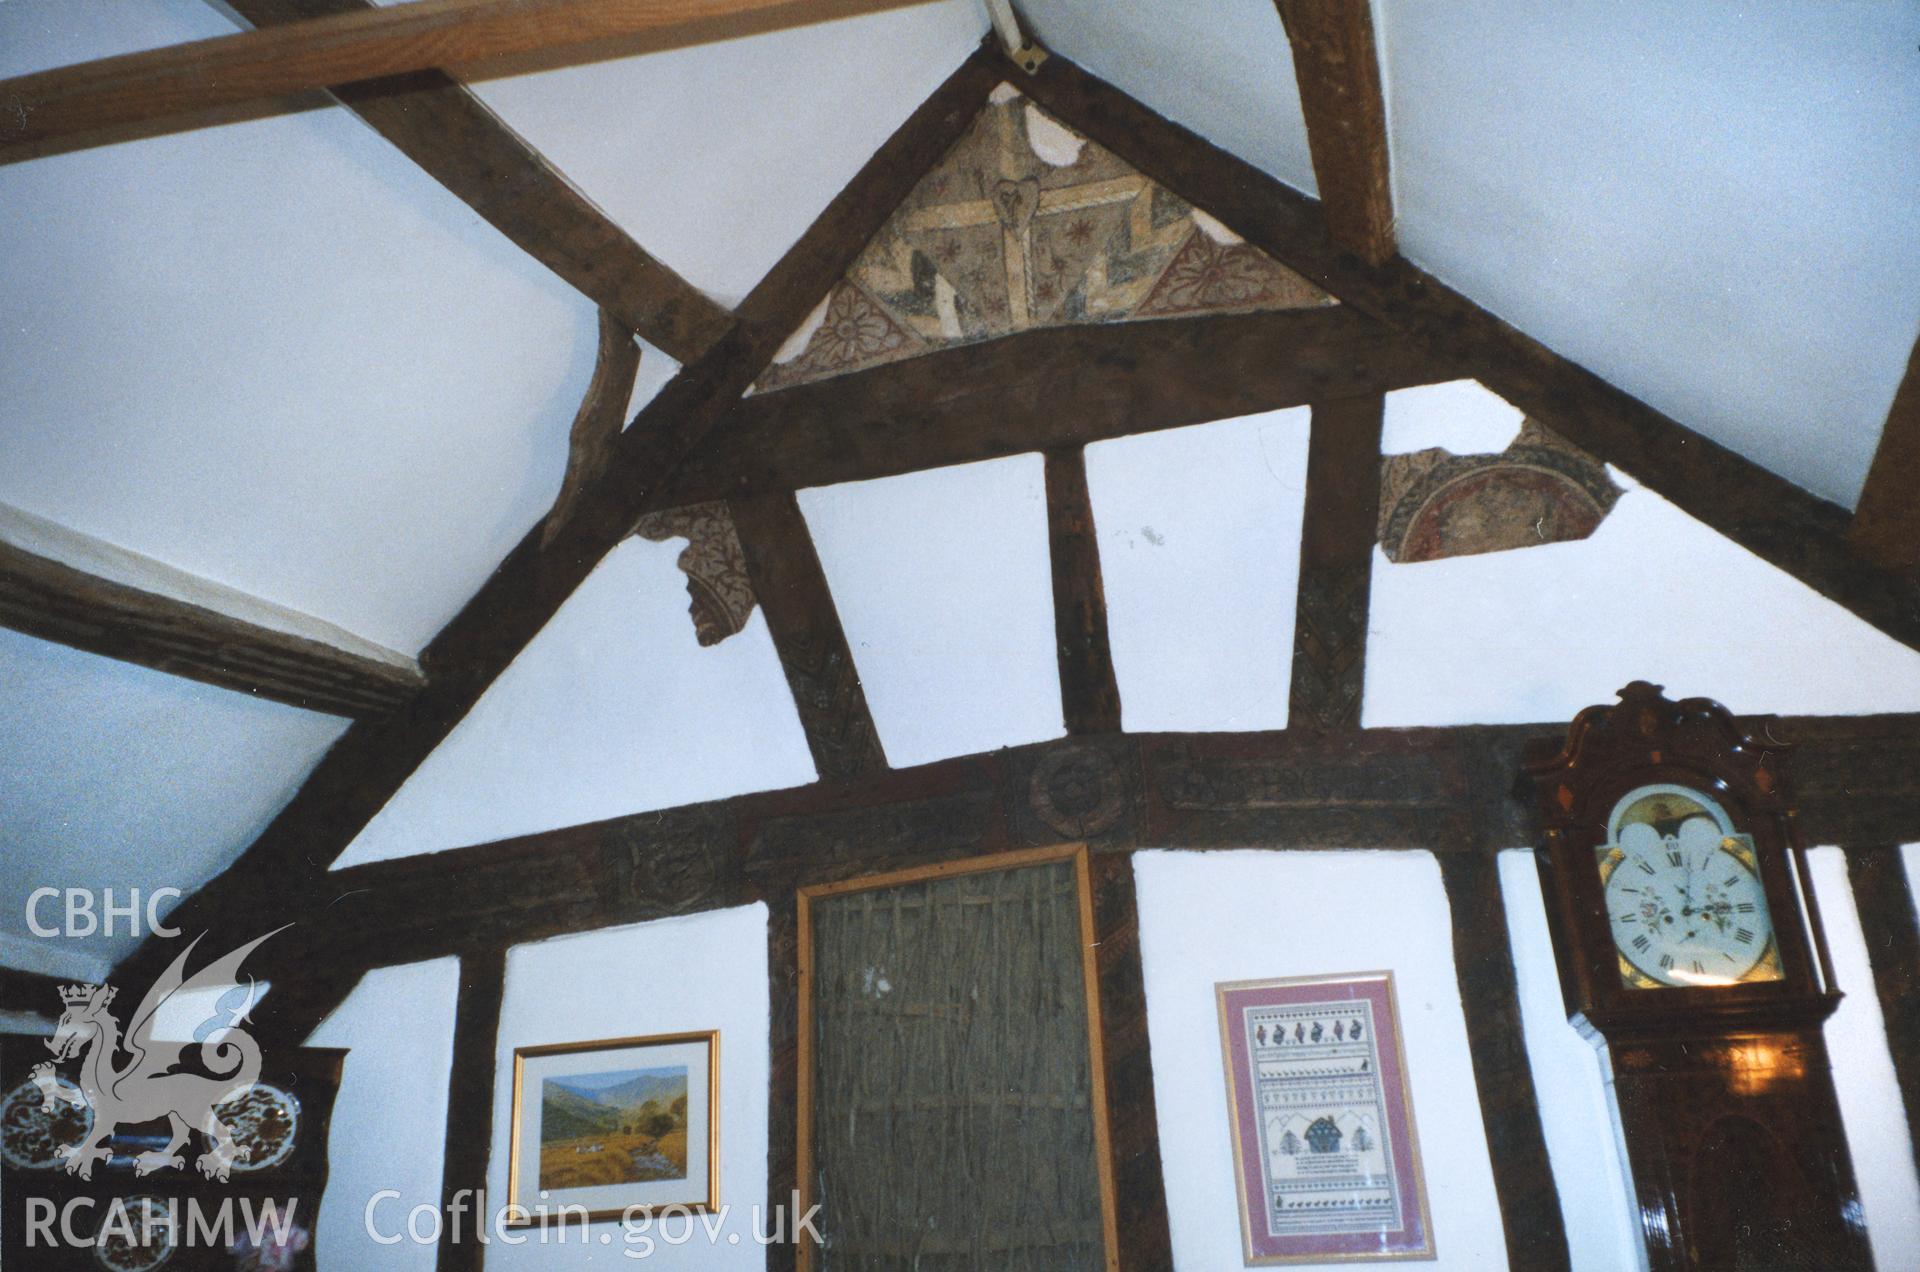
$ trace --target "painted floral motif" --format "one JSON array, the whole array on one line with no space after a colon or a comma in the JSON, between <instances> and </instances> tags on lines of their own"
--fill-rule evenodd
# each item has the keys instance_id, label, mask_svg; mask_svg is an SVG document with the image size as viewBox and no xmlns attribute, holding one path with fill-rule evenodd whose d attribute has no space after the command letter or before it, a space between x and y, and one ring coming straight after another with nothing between
<instances>
[{"instance_id":1,"label":"painted floral motif","mask_svg":"<svg viewBox=\"0 0 1920 1272\"><path fill-rule=\"evenodd\" d=\"M1331 298L1099 147L1046 116L1010 86L1002 85L965 135L910 194L836 287L818 327L797 334L755 385L762 392L885 364L921 353L1040 327L1214 312L1332 305Z\"/></svg>"},{"instance_id":2,"label":"painted floral motif","mask_svg":"<svg viewBox=\"0 0 1920 1272\"><path fill-rule=\"evenodd\" d=\"M1438 448L1388 457L1383 461L1379 532L1381 546L1391 562L1416 562L1584 539L1592 534L1622 494L1599 462L1529 418L1512 444L1502 453L1459 456Z\"/></svg>"},{"instance_id":3,"label":"painted floral motif","mask_svg":"<svg viewBox=\"0 0 1920 1272\"><path fill-rule=\"evenodd\" d=\"M1138 317L1269 308L1301 307L1321 303L1317 289L1247 244L1217 242L1206 232L1196 229L1161 275L1152 292L1133 313Z\"/></svg>"},{"instance_id":4,"label":"painted floral motif","mask_svg":"<svg viewBox=\"0 0 1920 1272\"><path fill-rule=\"evenodd\" d=\"M725 503L711 502L646 514L636 525L636 534L654 543L681 536L689 541L676 562L687 578L691 614L700 646L712 646L745 627L756 601L737 534Z\"/></svg>"}]
</instances>

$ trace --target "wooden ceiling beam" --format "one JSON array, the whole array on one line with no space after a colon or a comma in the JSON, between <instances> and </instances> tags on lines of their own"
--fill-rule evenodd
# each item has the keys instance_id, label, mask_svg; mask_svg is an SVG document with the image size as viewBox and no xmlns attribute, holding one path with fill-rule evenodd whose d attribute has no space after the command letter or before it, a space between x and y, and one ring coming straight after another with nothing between
<instances>
[{"instance_id":1,"label":"wooden ceiling beam","mask_svg":"<svg viewBox=\"0 0 1920 1272\"><path fill-rule=\"evenodd\" d=\"M1110 641L1100 556L1082 448L1046 451L1044 462L1057 658L1064 726L1070 735L1117 733L1122 728L1122 706Z\"/></svg>"},{"instance_id":2,"label":"wooden ceiling beam","mask_svg":"<svg viewBox=\"0 0 1920 1272\"><path fill-rule=\"evenodd\" d=\"M1897 390L1848 533L1854 547L1888 569L1911 572L1920 571L1920 343L1916 343L1902 382Z\"/></svg>"},{"instance_id":3,"label":"wooden ceiling beam","mask_svg":"<svg viewBox=\"0 0 1920 1272\"><path fill-rule=\"evenodd\" d=\"M783 668L821 781L846 781L887 768L887 762L832 595L803 515L792 493L775 493L730 501L728 506L753 586Z\"/></svg>"},{"instance_id":4,"label":"wooden ceiling beam","mask_svg":"<svg viewBox=\"0 0 1920 1272\"><path fill-rule=\"evenodd\" d=\"M1064 768L1117 775L1121 801L1098 821L1097 852L1168 846L1306 851L1423 846L1437 853L1485 854L1531 842L1537 830L1531 802L1514 796L1511 780L1529 746L1559 745L1567 725L1547 724L1356 730L1337 739L1312 729L1235 733L1149 733L1067 738L868 774L859 782L828 781L560 828L491 843L351 867L326 876L319 886L280 895L274 918L314 917L269 944L307 942L305 964L355 963L364 968L510 944L676 913L778 899L784 888L914 864L1087 837L1037 824L1032 813L1036 774ZM1920 714L1747 718L1799 747L1793 782L1808 842L1910 842L1920 837ZM687 873L650 867L704 860L700 889L687 888Z\"/></svg>"},{"instance_id":5,"label":"wooden ceiling beam","mask_svg":"<svg viewBox=\"0 0 1920 1272\"><path fill-rule=\"evenodd\" d=\"M560 491L541 527L541 545L548 546L563 528L583 496L608 465L625 425L625 412L632 396L642 353L624 323L605 308L600 313L598 349L595 368L570 431L568 460Z\"/></svg>"},{"instance_id":6,"label":"wooden ceiling beam","mask_svg":"<svg viewBox=\"0 0 1920 1272\"><path fill-rule=\"evenodd\" d=\"M1849 514L1655 410L1511 326L1400 257L1370 267L1332 241L1321 205L1150 110L1056 54L1029 76L1002 58L1003 73L1042 108L1350 305L1380 319L1589 453L1617 466L1695 518L1909 647L1920 648L1920 581L1866 561L1848 542Z\"/></svg>"},{"instance_id":7,"label":"wooden ceiling beam","mask_svg":"<svg viewBox=\"0 0 1920 1272\"><path fill-rule=\"evenodd\" d=\"M88 652L309 710L351 718L380 718L400 709L425 686L425 678L414 660L356 639L331 626L9 508L0 508L0 626Z\"/></svg>"},{"instance_id":8,"label":"wooden ceiling beam","mask_svg":"<svg viewBox=\"0 0 1920 1272\"><path fill-rule=\"evenodd\" d=\"M1289 40L1319 196L1333 242L1376 266L1392 258L1396 252L1385 106L1369 0L1275 0Z\"/></svg>"},{"instance_id":9,"label":"wooden ceiling beam","mask_svg":"<svg viewBox=\"0 0 1920 1272\"><path fill-rule=\"evenodd\" d=\"M287 25L158 48L0 80L0 164L138 135L190 129L244 110L256 115L300 108L299 94L354 83L433 70L454 71L568 53L601 57L680 46L919 3L925 0L415 0L385 7L365 7Z\"/></svg>"},{"instance_id":10,"label":"wooden ceiling beam","mask_svg":"<svg viewBox=\"0 0 1920 1272\"><path fill-rule=\"evenodd\" d=\"M333 95L511 241L597 304L627 329L683 363L693 360L720 337L730 319L725 309L650 255L487 107L474 93L440 70L423 70L410 75L334 86ZM282 28L302 21L377 9L374 0L226 0L237 13L258 28Z\"/></svg>"},{"instance_id":11,"label":"wooden ceiling beam","mask_svg":"<svg viewBox=\"0 0 1920 1272\"><path fill-rule=\"evenodd\" d=\"M1072 448L1103 440L1457 378L1465 372L1432 356L1393 329L1349 306L1113 323L1033 330L743 399L733 407L708 444L652 498L660 508L756 492L791 490L880 477L1016 454Z\"/></svg>"},{"instance_id":12,"label":"wooden ceiling beam","mask_svg":"<svg viewBox=\"0 0 1920 1272\"><path fill-rule=\"evenodd\" d=\"M1288 722L1294 729L1357 730L1361 724L1372 567L1377 536L1384 395L1374 394L1315 403L1312 414L1297 587Z\"/></svg>"},{"instance_id":13,"label":"wooden ceiling beam","mask_svg":"<svg viewBox=\"0 0 1920 1272\"><path fill-rule=\"evenodd\" d=\"M556 538L543 545L540 526L530 531L421 656L432 681L405 714L377 726L357 724L331 749L287 806L234 864L181 905L171 921L193 929L283 906L289 890L319 886L332 862L443 739L607 553L630 535L652 496L695 450L933 163L960 137L1003 74L983 50L970 57L913 113L743 302L724 338L667 384L622 434L606 471L586 491ZM157 973L167 954L165 943L148 940L117 969L135 980ZM283 968L298 955L298 942L275 941L261 955Z\"/></svg>"}]
</instances>

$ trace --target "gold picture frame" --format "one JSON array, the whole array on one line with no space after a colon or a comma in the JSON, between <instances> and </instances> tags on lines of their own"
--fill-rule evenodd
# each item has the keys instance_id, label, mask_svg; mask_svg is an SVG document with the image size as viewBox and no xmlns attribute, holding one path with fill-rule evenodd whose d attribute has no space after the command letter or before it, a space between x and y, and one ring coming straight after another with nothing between
<instances>
[{"instance_id":1,"label":"gold picture frame","mask_svg":"<svg viewBox=\"0 0 1920 1272\"><path fill-rule=\"evenodd\" d=\"M519 1047L514 1050L509 1131L508 1228L521 1228L582 1221L593 1223L664 1211L709 1212L719 1210L720 1035L717 1029ZM568 1129L601 1127L584 1135L548 1134L547 1117L569 1116ZM537 1124L528 1097L528 1083L537 1079L544 1085ZM585 1182L611 1173L635 1173L645 1168L653 1175L600 1183ZM623 1205L600 1204L608 1190L625 1188L632 1197ZM688 1056L704 1048L704 1079L697 1080ZM567 1064L570 1058L601 1056L597 1068ZM578 1161L560 1157L551 1168L543 1158L550 1145L556 1154L571 1153ZM689 1196L665 1186L680 1181L685 1180ZM692 1151L696 1145L705 1149L697 1171ZM677 1100L679 1127L668 1128L660 1119L674 1120ZM678 1150L680 1176L670 1174ZM683 1069L677 1088L672 1074Z\"/></svg>"}]
</instances>

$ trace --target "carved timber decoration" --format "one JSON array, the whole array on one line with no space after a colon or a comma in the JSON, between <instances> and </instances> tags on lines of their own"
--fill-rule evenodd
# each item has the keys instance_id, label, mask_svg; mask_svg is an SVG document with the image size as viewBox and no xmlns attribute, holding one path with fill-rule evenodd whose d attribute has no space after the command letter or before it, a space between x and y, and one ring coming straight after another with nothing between
<instances>
[{"instance_id":1,"label":"carved timber decoration","mask_svg":"<svg viewBox=\"0 0 1920 1272\"><path fill-rule=\"evenodd\" d=\"M700 646L712 646L743 629L757 602L734 524L725 502L710 502L645 514L636 524L635 534L655 543L682 536L689 542L676 562L687 578L691 614Z\"/></svg>"},{"instance_id":2,"label":"carved timber decoration","mask_svg":"<svg viewBox=\"0 0 1920 1272\"><path fill-rule=\"evenodd\" d=\"M1608 476L1605 465L1529 418L1514 441L1500 454L1456 455L1440 447L1385 458L1382 465L1379 540L1390 562L1416 562L1578 540L1590 536L1624 493Z\"/></svg>"},{"instance_id":3,"label":"carved timber decoration","mask_svg":"<svg viewBox=\"0 0 1920 1272\"><path fill-rule=\"evenodd\" d=\"M624 826L608 834L609 873L625 882L625 900L649 918L712 909L721 874L718 858L721 850L713 825L703 822L678 831Z\"/></svg>"},{"instance_id":4,"label":"carved timber decoration","mask_svg":"<svg viewBox=\"0 0 1920 1272\"><path fill-rule=\"evenodd\" d=\"M1334 304L1328 295L1107 152L1056 122L1004 83L964 136L913 191L756 385L762 391L823 379L950 347L1040 327Z\"/></svg>"},{"instance_id":5,"label":"carved timber decoration","mask_svg":"<svg viewBox=\"0 0 1920 1272\"><path fill-rule=\"evenodd\" d=\"M1010 777L1021 789L1009 792L1005 801L1018 840L1037 845L1073 841L1094 842L1137 833L1141 795L1137 766L1129 749L1104 742L1067 740L1055 748L1012 760Z\"/></svg>"}]
</instances>

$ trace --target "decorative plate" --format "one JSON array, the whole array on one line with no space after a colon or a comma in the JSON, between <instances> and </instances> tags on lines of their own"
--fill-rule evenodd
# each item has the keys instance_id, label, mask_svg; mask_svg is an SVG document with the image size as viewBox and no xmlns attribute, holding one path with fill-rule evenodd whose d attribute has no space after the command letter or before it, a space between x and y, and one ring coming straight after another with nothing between
<instances>
[{"instance_id":1,"label":"decorative plate","mask_svg":"<svg viewBox=\"0 0 1920 1272\"><path fill-rule=\"evenodd\" d=\"M52 1110L46 1108L39 1082L33 1078L19 1084L0 1103L0 1156L10 1165L25 1169L51 1169L61 1164L56 1152L59 1148L78 1144L93 1127L93 1111L74 1082L54 1074L48 1083L82 1100L79 1104L57 1104Z\"/></svg>"},{"instance_id":2,"label":"decorative plate","mask_svg":"<svg viewBox=\"0 0 1920 1272\"><path fill-rule=\"evenodd\" d=\"M172 1215L163 1201L155 1196L141 1195L125 1199L123 1222L116 1207L109 1207L95 1246L95 1261L112 1272L150 1272L163 1266L173 1257L177 1244Z\"/></svg>"},{"instance_id":3,"label":"decorative plate","mask_svg":"<svg viewBox=\"0 0 1920 1272\"><path fill-rule=\"evenodd\" d=\"M257 1082L247 1093L216 1106L216 1114L230 1129L238 1146L251 1150L251 1154L232 1163L233 1170L245 1172L269 1169L283 1163L296 1147L300 1109L299 1101L293 1095L265 1082Z\"/></svg>"}]
</instances>

